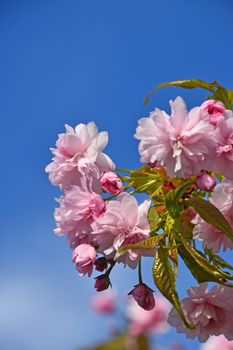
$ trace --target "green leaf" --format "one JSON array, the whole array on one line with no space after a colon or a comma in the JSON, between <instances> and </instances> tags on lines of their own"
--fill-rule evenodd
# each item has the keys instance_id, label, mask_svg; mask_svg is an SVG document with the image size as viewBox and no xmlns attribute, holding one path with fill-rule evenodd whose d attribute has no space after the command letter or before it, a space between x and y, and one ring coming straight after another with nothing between
<instances>
[{"instance_id":1,"label":"green leaf","mask_svg":"<svg viewBox=\"0 0 233 350\"><path fill-rule=\"evenodd\" d=\"M233 89L229 89L231 90L228 90L228 92L230 99L230 100L233 105Z\"/></svg>"},{"instance_id":2,"label":"green leaf","mask_svg":"<svg viewBox=\"0 0 233 350\"><path fill-rule=\"evenodd\" d=\"M174 267L174 271L177 276L178 268L178 247L177 243L175 239L175 235L174 231L171 230L168 235L168 250L169 258L170 258L172 262Z\"/></svg>"},{"instance_id":3,"label":"green leaf","mask_svg":"<svg viewBox=\"0 0 233 350\"><path fill-rule=\"evenodd\" d=\"M153 233L157 231L160 227L162 220L155 208L153 205L149 210L148 213L147 217L150 225L151 233Z\"/></svg>"},{"instance_id":4,"label":"green leaf","mask_svg":"<svg viewBox=\"0 0 233 350\"><path fill-rule=\"evenodd\" d=\"M217 208L211 203L201 198L190 198L185 201L187 205L193 207L203 220L210 224L219 230L231 239L233 240L233 231L230 225L218 208Z\"/></svg>"},{"instance_id":5,"label":"green leaf","mask_svg":"<svg viewBox=\"0 0 233 350\"><path fill-rule=\"evenodd\" d=\"M165 234L161 234L156 236L150 237L146 239L134 244L128 245L122 248L116 253L115 258L116 259L123 255L124 254L129 250L142 249L156 249L156 246L158 242L162 240L165 236Z\"/></svg>"},{"instance_id":6,"label":"green leaf","mask_svg":"<svg viewBox=\"0 0 233 350\"><path fill-rule=\"evenodd\" d=\"M229 283L224 280L227 279L233 279L233 276L223 271L217 266L212 265L205 257L201 252L191 246L189 242L188 242L179 234L180 241L183 243L179 247L178 251L180 255L184 261L186 265L190 270L193 275L199 283L210 281L216 282L225 285L229 285Z\"/></svg>"},{"instance_id":7,"label":"green leaf","mask_svg":"<svg viewBox=\"0 0 233 350\"><path fill-rule=\"evenodd\" d=\"M215 100L223 102L225 106L227 109L231 109L232 108L232 104L231 97L229 91L224 88L224 87L221 86L217 88L217 90L212 94L214 95L209 97L216 99Z\"/></svg>"},{"instance_id":8,"label":"green leaf","mask_svg":"<svg viewBox=\"0 0 233 350\"><path fill-rule=\"evenodd\" d=\"M193 180L189 180L189 181L183 184L178 188L167 193L165 200L166 205L167 209L172 217L175 218L179 215L184 208L184 204L180 200L184 195L187 190L193 185Z\"/></svg>"},{"instance_id":9,"label":"green leaf","mask_svg":"<svg viewBox=\"0 0 233 350\"><path fill-rule=\"evenodd\" d=\"M205 253L208 254L208 255L211 260L212 261L218 266L232 270L233 270L233 266L227 262L222 258L214 253L212 250L213 249L205 248Z\"/></svg>"},{"instance_id":10,"label":"green leaf","mask_svg":"<svg viewBox=\"0 0 233 350\"><path fill-rule=\"evenodd\" d=\"M209 91L214 92L216 86L220 86L218 85L220 84L215 81L211 83L209 83L199 79L190 79L186 80L180 80L168 82L163 83L152 89L146 97L144 101L144 105L146 105L148 103L150 96L160 89L171 86L175 87L179 87L189 89L198 88L202 88Z\"/></svg>"},{"instance_id":11,"label":"green leaf","mask_svg":"<svg viewBox=\"0 0 233 350\"><path fill-rule=\"evenodd\" d=\"M137 169L131 172L130 179L127 181L135 188L135 192L145 192L149 194L151 194L161 187L162 183L162 180L165 176L161 171L153 169L148 166L144 166L142 167Z\"/></svg>"},{"instance_id":12,"label":"green leaf","mask_svg":"<svg viewBox=\"0 0 233 350\"><path fill-rule=\"evenodd\" d=\"M172 304L177 311L187 328L194 329L193 325L187 320L183 312L176 289L175 273L173 271L168 257L168 253L167 249L160 246L157 251L153 267L153 274L154 282L157 287L160 291Z\"/></svg>"}]
</instances>

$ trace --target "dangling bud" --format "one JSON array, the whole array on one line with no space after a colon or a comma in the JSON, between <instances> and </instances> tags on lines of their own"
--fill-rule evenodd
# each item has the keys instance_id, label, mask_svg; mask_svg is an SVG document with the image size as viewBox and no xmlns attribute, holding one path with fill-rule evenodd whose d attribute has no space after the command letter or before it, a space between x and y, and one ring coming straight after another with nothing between
<instances>
[{"instance_id":1,"label":"dangling bud","mask_svg":"<svg viewBox=\"0 0 233 350\"><path fill-rule=\"evenodd\" d=\"M102 272L107 268L108 264L108 263L105 257L100 257L102 258L98 258L95 262L95 269L98 271Z\"/></svg>"},{"instance_id":2,"label":"dangling bud","mask_svg":"<svg viewBox=\"0 0 233 350\"><path fill-rule=\"evenodd\" d=\"M96 277L94 285L94 289L95 288L97 292L100 292L104 290L108 289L108 288L110 284L110 280L108 276L104 274L105 275L101 275L97 277Z\"/></svg>"},{"instance_id":3,"label":"dangling bud","mask_svg":"<svg viewBox=\"0 0 233 350\"><path fill-rule=\"evenodd\" d=\"M153 309L155 306L155 299L153 294L153 290L143 283L141 283L135 286L135 287L129 294L129 295L133 294L132 295L139 306L148 311Z\"/></svg>"}]
</instances>

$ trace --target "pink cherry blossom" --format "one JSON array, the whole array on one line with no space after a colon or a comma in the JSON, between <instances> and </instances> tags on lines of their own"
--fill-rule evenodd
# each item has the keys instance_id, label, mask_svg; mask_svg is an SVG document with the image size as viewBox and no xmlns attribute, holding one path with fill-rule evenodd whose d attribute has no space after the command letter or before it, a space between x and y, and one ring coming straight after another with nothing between
<instances>
[{"instance_id":1,"label":"pink cherry blossom","mask_svg":"<svg viewBox=\"0 0 233 350\"><path fill-rule=\"evenodd\" d=\"M204 102L201 106L201 108L207 111L209 115L209 120L211 124L215 125L222 116L223 118L224 113L226 109L224 105L221 101L216 101L212 99Z\"/></svg>"},{"instance_id":2,"label":"pink cherry blossom","mask_svg":"<svg viewBox=\"0 0 233 350\"><path fill-rule=\"evenodd\" d=\"M233 241L223 233L206 222L198 215L191 221L196 225L193 230L193 238L203 241L203 246L206 247L212 248L214 252L219 252L222 246L224 250L229 249L233 249ZM214 189L212 193L212 197L208 200L220 210L227 220L233 229L233 181L224 181L218 184Z\"/></svg>"},{"instance_id":3,"label":"pink cherry blossom","mask_svg":"<svg viewBox=\"0 0 233 350\"><path fill-rule=\"evenodd\" d=\"M105 204L101 196L92 191L87 185L85 179L82 178L82 186L70 186L68 190L65 191L64 195L59 198L60 207L55 209L55 213L54 216L57 224L57 228L55 230L55 234L60 235L67 234L68 240L72 246L76 238L81 239L76 242L76 245L82 243L88 243L87 236L91 230L91 225L95 219L99 217L104 212L105 208Z\"/></svg>"},{"instance_id":4,"label":"pink cherry blossom","mask_svg":"<svg viewBox=\"0 0 233 350\"><path fill-rule=\"evenodd\" d=\"M89 122L87 125L83 124L78 124L74 129L66 124L66 133L60 134L56 143L56 148L50 148L54 156L51 163L46 167L46 170L49 174L49 178L52 184L60 186L62 189L70 185L79 185L79 180L80 176L84 175L93 181L96 187L98 183L97 181L103 172L114 170L114 165L110 158L105 154L102 151L108 143L108 132L102 132L98 133L98 130L94 122Z\"/></svg>"},{"instance_id":5,"label":"pink cherry blossom","mask_svg":"<svg viewBox=\"0 0 233 350\"><path fill-rule=\"evenodd\" d=\"M207 342L201 346L201 350L233 350L233 340L231 341L227 340L223 335L217 336L219 337L214 336L210 338L209 338Z\"/></svg>"},{"instance_id":6,"label":"pink cherry blossom","mask_svg":"<svg viewBox=\"0 0 233 350\"><path fill-rule=\"evenodd\" d=\"M196 287L193 287L188 290L188 297L181 301L182 308L188 320L194 325L195 329L187 329L177 312L173 307L170 313L169 312L168 322L171 326L176 327L178 333L184 333L188 339L198 337L200 342L205 342L212 334L217 336L222 334L231 341L233 338L233 330L232 326L233 322L233 308L232 304L233 290L229 287L225 287L220 285L216 285L209 290L207 283L203 283Z\"/></svg>"},{"instance_id":7,"label":"pink cherry blossom","mask_svg":"<svg viewBox=\"0 0 233 350\"><path fill-rule=\"evenodd\" d=\"M138 242L149 237L150 227L147 219L147 215L150 205L150 201L145 201L139 206L135 198L127 193L121 193L117 198L117 200L108 201L106 204L106 210L103 215L95 219L92 226L94 242L99 246L98 251L105 254L107 256L112 258L120 248L126 245ZM135 268L141 255L145 255L148 253L141 250L130 250L117 260L133 268Z\"/></svg>"},{"instance_id":8,"label":"pink cherry blossom","mask_svg":"<svg viewBox=\"0 0 233 350\"><path fill-rule=\"evenodd\" d=\"M107 172L103 174L100 180L103 190L112 194L117 194L123 191L124 189L121 181L119 177L113 172Z\"/></svg>"},{"instance_id":9,"label":"pink cherry blossom","mask_svg":"<svg viewBox=\"0 0 233 350\"><path fill-rule=\"evenodd\" d=\"M89 277L92 273L95 261L96 261L96 251L94 247L88 244L81 244L74 249L72 259L73 261L76 265L77 270L81 276L83 276L87 273Z\"/></svg>"},{"instance_id":10,"label":"pink cherry blossom","mask_svg":"<svg viewBox=\"0 0 233 350\"><path fill-rule=\"evenodd\" d=\"M128 294L131 295L132 295L135 300L140 307L147 311L152 310L155 306L155 300L153 292L153 290L143 283L139 283L141 284L136 285L134 289Z\"/></svg>"},{"instance_id":11,"label":"pink cherry blossom","mask_svg":"<svg viewBox=\"0 0 233 350\"><path fill-rule=\"evenodd\" d=\"M155 306L152 310L148 311L141 308L132 297L129 299L129 303L126 312L127 312L127 316L129 320L129 324L128 331L130 335L134 336L138 336L142 334L149 333L160 334L165 333L168 329L167 319L169 310L170 308L168 303L166 299L160 296L155 295Z\"/></svg>"},{"instance_id":12,"label":"pink cherry blossom","mask_svg":"<svg viewBox=\"0 0 233 350\"><path fill-rule=\"evenodd\" d=\"M209 122L214 125L218 124L218 122L222 119L227 119L232 117L233 116L233 112L232 111L225 108L224 104L220 101L217 101L212 99L204 102L201 106L201 108L207 111L209 115Z\"/></svg>"},{"instance_id":13,"label":"pink cherry blossom","mask_svg":"<svg viewBox=\"0 0 233 350\"><path fill-rule=\"evenodd\" d=\"M140 140L139 149L142 163L156 163L156 166L165 166L169 176L179 176L185 178L196 174L203 169L207 169L211 162L214 150L214 142L213 133L214 127L209 122L208 113L200 107L195 107L188 113L184 102L181 97L177 97L175 100L170 102L172 113L170 118L165 112L158 109L150 113L149 117L140 119L136 132L135 137Z\"/></svg>"},{"instance_id":14,"label":"pink cherry blossom","mask_svg":"<svg viewBox=\"0 0 233 350\"><path fill-rule=\"evenodd\" d=\"M116 308L116 294L112 291L107 291L102 293L94 295L92 298L91 303L94 310L99 313L104 314L108 314L113 312Z\"/></svg>"},{"instance_id":15,"label":"pink cherry blossom","mask_svg":"<svg viewBox=\"0 0 233 350\"><path fill-rule=\"evenodd\" d=\"M216 153L213 165L213 170L217 173L221 173L225 178L233 180L233 117L226 120L224 118L219 122L214 135L215 139L217 140Z\"/></svg>"}]
</instances>

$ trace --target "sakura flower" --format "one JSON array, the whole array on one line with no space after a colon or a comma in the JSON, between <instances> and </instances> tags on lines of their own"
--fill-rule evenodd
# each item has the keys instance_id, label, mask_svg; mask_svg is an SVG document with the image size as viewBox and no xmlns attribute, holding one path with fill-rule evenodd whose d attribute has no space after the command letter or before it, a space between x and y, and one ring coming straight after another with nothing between
<instances>
[{"instance_id":1,"label":"sakura flower","mask_svg":"<svg viewBox=\"0 0 233 350\"><path fill-rule=\"evenodd\" d=\"M224 105L221 101L218 101L211 99L206 101L201 105L201 108L207 111L209 115L209 122L214 125L218 124L218 122L222 119L227 119L232 117L233 116L233 112L230 110L226 109Z\"/></svg>"},{"instance_id":2,"label":"sakura flower","mask_svg":"<svg viewBox=\"0 0 233 350\"><path fill-rule=\"evenodd\" d=\"M223 335L219 335L221 336L215 337L216 336L209 338L207 342L201 346L201 350L217 350L221 349L226 350L233 350L233 340L231 341L227 340Z\"/></svg>"},{"instance_id":3,"label":"sakura flower","mask_svg":"<svg viewBox=\"0 0 233 350\"><path fill-rule=\"evenodd\" d=\"M226 109L224 105L221 101L216 101L212 99L204 102L201 106L201 108L207 111L209 115L209 120L211 124L215 125L222 116L223 118L224 113Z\"/></svg>"},{"instance_id":4,"label":"sakura flower","mask_svg":"<svg viewBox=\"0 0 233 350\"><path fill-rule=\"evenodd\" d=\"M82 277L86 274L88 274L89 278L92 273L94 264L96 260L96 251L94 247L88 244L81 244L74 249L73 254L73 258L72 256L73 261L76 265L77 270Z\"/></svg>"},{"instance_id":5,"label":"sakura flower","mask_svg":"<svg viewBox=\"0 0 233 350\"><path fill-rule=\"evenodd\" d=\"M187 329L177 312L173 307L169 314L168 322L171 326L176 327L178 333L184 333L188 339L198 337L200 342L205 342L212 334L217 336L223 334L227 339L232 340L233 338L233 330L232 326L233 322L233 308L232 303L233 291L231 288L217 285L208 290L208 286L207 283L203 283L196 287L193 287L188 290L188 297L184 299L181 303L182 308L188 320L194 325L195 329Z\"/></svg>"},{"instance_id":6,"label":"sakura flower","mask_svg":"<svg viewBox=\"0 0 233 350\"><path fill-rule=\"evenodd\" d=\"M108 314L113 312L116 308L116 294L112 291L107 291L100 294L94 295L91 301L91 303L95 311L102 314Z\"/></svg>"},{"instance_id":7,"label":"sakura flower","mask_svg":"<svg viewBox=\"0 0 233 350\"><path fill-rule=\"evenodd\" d=\"M213 169L216 173L220 173L228 179L233 180L233 117L226 120L222 119L218 124L218 126L215 132L215 138L217 141L216 152L215 159L213 165Z\"/></svg>"},{"instance_id":8,"label":"sakura flower","mask_svg":"<svg viewBox=\"0 0 233 350\"><path fill-rule=\"evenodd\" d=\"M196 225L193 230L193 238L199 240L203 242L203 246L211 248L215 252L219 252L222 246L224 250L229 249L233 249L233 241L223 233L206 222L198 215L191 221ZM218 184L214 189L212 193L212 197L208 200L220 210L227 220L233 229L233 181L224 181Z\"/></svg>"},{"instance_id":9,"label":"sakura flower","mask_svg":"<svg viewBox=\"0 0 233 350\"><path fill-rule=\"evenodd\" d=\"M129 303L127 309L127 316L129 320L129 326L128 331L130 335L134 336L138 336L142 334L148 333L159 334L165 333L168 329L168 325L167 321L168 313L170 308L168 303L165 298L159 296L155 296L155 307L149 311L145 310L139 306L133 298L129 298Z\"/></svg>"},{"instance_id":10,"label":"sakura flower","mask_svg":"<svg viewBox=\"0 0 233 350\"><path fill-rule=\"evenodd\" d=\"M163 166L167 168L167 172L169 176L178 176L186 178L197 173L202 169L207 169L213 156L214 146L213 133L214 127L209 122L208 113L200 107L193 108L188 114L185 103L181 97L177 97L174 101L170 101L172 113L170 118L165 112L158 109L150 113L149 117L140 119L135 136L140 141L139 148L142 163L156 163L156 166Z\"/></svg>"},{"instance_id":11,"label":"sakura flower","mask_svg":"<svg viewBox=\"0 0 233 350\"><path fill-rule=\"evenodd\" d=\"M120 179L114 172L110 172L110 171L103 174L100 180L103 190L112 194L118 194L123 191L124 188Z\"/></svg>"},{"instance_id":12,"label":"sakura flower","mask_svg":"<svg viewBox=\"0 0 233 350\"><path fill-rule=\"evenodd\" d=\"M92 225L92 230L93 240L98 246L98 252L103 253L107 256L112 258L118 250L126 245L138 242L149 237L150 227L147 218L147 214L149 209L150 203L149 201L145 201L139 206L135 198L127 193L121 193L117 198L117 200L107 202L104 214L97 218L95 220ZM140 255L147 254L141 250L130 250L117 260L120 261L132 268L136 268Z\"/></svg>"},{"instance_id":13,"label":"sakura flower","mask_svg":"<svg viewBox=\"0 0 233 350\"><path fill-rule=\"evenodd\" d=\"M87 236L91 230L91 225L95 219L99 217L103 213L105 209L105 204L101 196L92 191L87 185L85 179L82 178L82 186L72 186L59 198L60 207L55 209L55 213L54 216L57 224L57 228L55 230L55 234L60 235L67 234L68 240L72 245L76 238L80 238L80 241L76 242L76 245L82 243L88 243L88 238L86 241Z\"/></svg>"},{"instance_id":14,"label":"sakura flower","mask_svg":"<svg viewBox=\"0 0 233 350\"><path fill-rule=\"evenodd\" d=\"M114 165L110 158L105 154L102 151L108 143L108 132L102 132L98 133L98 130L94 122L89 122L87 125L83 124L78 124L74 129L66 124L66 133L60 134L56 143L56 148L50 148L54 156L51 163L46 167L46 172L48 172L50 181L55 185L65 188L69 185L79 185L79 180L80 176L84 175L90 179L92 179L96 187L98 183L97 181L103 172L114 170Z\"/></svg>"}]
</instances>

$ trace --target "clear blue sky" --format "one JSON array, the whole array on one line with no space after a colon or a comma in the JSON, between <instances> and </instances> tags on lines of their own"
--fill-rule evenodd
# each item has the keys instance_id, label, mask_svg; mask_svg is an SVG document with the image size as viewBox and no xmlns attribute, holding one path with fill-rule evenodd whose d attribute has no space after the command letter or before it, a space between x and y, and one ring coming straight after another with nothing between
<instances>
[{"instance_id":1,"label":"clear blue sky","mask_svg":"<svg viewBox=\"0 0 233 350\"><path fill-rule=\"evenodd\" d=\"M77 276L64 240L53 235L53 211L55 204L53 198L59 192L48 183L44 168L51 158L49 147L54 145L57 133L63 132L65 122L73 126L80 122L95 121L101 130L109 130L110 140L107 151L118 166L135 168L139 165L137 142L133 137L137 119L156 106L168 109L168 100L179 94L187 98L189 107L201 102L206 93L199 91L188 92L181 90L167 89L154 96L147 107L143 107L143 100L148 91L160 82L183 78L201 78L209 81L217 79L228 87L233 87L232 64L233 1L229 0L95 0L0 0L0 84L1 148L1 205L0 267L1 277L0 300L0 347L4 350L72 350L76 346L84 345L106 337L107 320L101 320L91 312L89 304L93 281ZM126 291L136 282L136 273L119 268L113 277L113 281L119 291ZM192 281L182 270L178 289L183 296L186 288ZM161 342L166 345L172 338L184 340L173 332L170 339L163 337ZM188 349L198 349L197 342L186 341ZM144 266L149 277L151 261Z\"/></svg>"}]
</instances>

